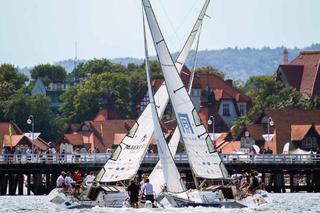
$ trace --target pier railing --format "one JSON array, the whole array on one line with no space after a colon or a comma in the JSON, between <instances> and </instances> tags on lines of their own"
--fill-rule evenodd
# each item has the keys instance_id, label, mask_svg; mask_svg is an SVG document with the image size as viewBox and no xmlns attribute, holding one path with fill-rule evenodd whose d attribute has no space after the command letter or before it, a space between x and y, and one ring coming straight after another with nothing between
<instances>
[{"instance_id":1,"label":"pier railing","mask_svg":"<svg viewBox=\"0 0 320 213\"><path fill-rule=\"evenodd\" d=\"M109 153L97 153L95 154L82 154L78 155L72 154L39 154L35 155L19 154L14 154L0 155L0 164L80 164L103 164L110 158L111 154ZM220 154L222 161L227 164L307 164L320 163L320 155L314 154ZM159 159L158 154L146 154L143 163L150 164L155 164ZM175 163L180 164L188 163L188 156L184 153L175 155Z\"/></svg>"}]
</instances>

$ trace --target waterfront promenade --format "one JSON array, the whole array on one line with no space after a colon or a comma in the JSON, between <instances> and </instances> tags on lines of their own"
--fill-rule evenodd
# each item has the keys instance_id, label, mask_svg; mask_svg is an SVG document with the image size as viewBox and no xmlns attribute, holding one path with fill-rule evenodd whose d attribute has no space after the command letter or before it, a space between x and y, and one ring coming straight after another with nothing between
<instances>
[{"instance_id":1,"label":"waterfront promenade","mask_svg":"<svg viewBox=\"0 0 320 213\"><path fill-rule=\"evenodd\" d=\"M110 154L98 153L100 154L86 154L74 155L70 154L58 155L4 155L0 155L0 183L1 195L10 194L15 195L18 187L18 194L24 194L23 189L23 184L29 185L27 194L31 194L31 190L35 194L42 194L46 193L55 187L55 181L61 171L69 171L73 172L77 170L81 171L83 174L92 171L98 172L109 158ZM312 154L299 155L297 154L276 155L268 154L220 154L221 158L226 166L230 174L241 174L253 170L257 171L261 174L261 178L268 191L280 192L290 188L290 192L301 191L320 191L320 156ZM180 172L186 174L188 180L192 182L192 175L189 167L187 155L184 153L175 155L175 161ZM150 172L159 159L157 154L147 154L140 168L139 173Z\"/></svg>"}]
</instances>

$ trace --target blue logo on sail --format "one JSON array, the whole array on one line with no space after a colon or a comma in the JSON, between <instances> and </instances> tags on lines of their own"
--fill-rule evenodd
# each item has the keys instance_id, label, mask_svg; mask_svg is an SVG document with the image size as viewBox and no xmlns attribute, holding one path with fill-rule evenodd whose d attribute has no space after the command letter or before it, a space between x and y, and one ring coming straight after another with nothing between
<instances>
[{"instance_id":1,"label":"blue logo on sail","mask_svg":"<svg viewBox=\"0 0 320 213\"><path fill-rule=\"evenodd\" d=\"M178 113L178 115L180 122L182 126L183 132L188 134L192 134L194 133L189 119L187 114Z\"/></svg>"}]
</instances>

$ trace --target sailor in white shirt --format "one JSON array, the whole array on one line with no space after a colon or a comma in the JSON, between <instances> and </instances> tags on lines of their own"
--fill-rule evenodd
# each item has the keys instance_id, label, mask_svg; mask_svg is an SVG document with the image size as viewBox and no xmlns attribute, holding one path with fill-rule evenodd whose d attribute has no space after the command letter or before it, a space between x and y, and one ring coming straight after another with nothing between
<instances>
[{"instance_id":1,"label":"sailor in white shirt","mask_svg":"<svg viewBox=\"0 0 320 213\"><path fill-rule=\"evenodd\" d=\"M146 200L152 201L151 202L154 208L154 198L153 189L153 185L151 184L149 179L146 179L145 184L144 183L142 193L145 193L146 197Z\"/></svg>"},{"instance_id":2,"label":"sailor in white shirt","mask_svg":"<svg viewBox=\"0 0 320 213\"><path fill-rule=\"evenodd\" d=\"M75 183L75 182L72 178L70 172L68 172L66 178L65 179L65 183L66 187L72 187Z\"/></svg>"},{"instance_id":3,"label":"sailor in white shirt","mask_svg":"<svg viewBox=\"0 0 320 213\"><path fill-rule=\"evenodd\" d=\"M94 172L90 172L90 174L85 177L84 182L87 186L92 185L95 179Z\"/></svg>"},{"instance_id":4,"label":"sailor in white shirt","mask_svg":"<svg viewBox=\"0 0 320 213\"><path fill-rule=\"evenodd\" d=\"M64 187L65 181L65 176L67 174L63 171L62 171L56 182L56 186L59 188L60 188Z\"/></svg>"}]
</instances>

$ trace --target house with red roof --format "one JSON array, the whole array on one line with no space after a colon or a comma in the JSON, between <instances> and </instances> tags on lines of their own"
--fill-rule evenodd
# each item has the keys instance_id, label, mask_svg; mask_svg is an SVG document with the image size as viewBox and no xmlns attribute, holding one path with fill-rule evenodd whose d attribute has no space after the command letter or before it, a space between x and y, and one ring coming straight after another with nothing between
<instances>
[{"instance_id":1,"label":"house with red roof","mask_svg":"<svg viewBox=\"0 0 320 213\"><path fill-rule=\"evenodd\" d=\"M190 96L195 107L198 111L201 119L205 126L208 128L209 132L215 132L220 133L229 131L235 119L242 115L246 114L251 106L251 99L232 85L232 80L225 80L216 74L214 73L196 73L194 79L192 90ZM180 76L186 88L188 88L189 80L191 73L189 69L184 66L181 72ZM137 107L141 110L145 109L145 108L149 102L149 98L146 90L145 94ZM164 119L171 119L173 116L173 110L169 102L169 104L164 114ZM155 91L163 84L163 80L154 80L152 84ZM213 119L214 121L212 125L208 125L209 118Z\"/></svg>"},{"instance_id":2,"label":"house with red roof","mask_svg":"<svg viewBox=\"0 0 320 213\"><path fill-rule=\"evenodd\" d=\"M11 121L12 122L0 122L0 152L2 152L4 148L10 149L14 149L22 151L32 147L32 138L23 132L15 123ZM42 150L46 150L51 146L39 137L37 137L34 141L34 148Z\"/></svg>"},{"instance_id":3,"label":"house with red roof","mask_svg":"<svg viewBox=\"0 0 320 213\"><path fill-rule=\"evenodd\" d=\"M286 49L284 52L284 60L282 65L280 65L276 73L277 79L283 82L285 86L290 86L297 89L299 91L306 97L316 96L320 96L320 51L303 51L294 59L288 64L288 52Z\"/></svg>"},{"instance_id":4,"label":"house with red roof","mask_svg":"<svg viewBox=\"0 0 320 213\"><path fill-rule=\"evenodd\" d=\"M252 145L258 145L261 149L269 147L274 153L281 154L286 143L289 143L290 150L301 149L307 151L311 150L316 151L320 145L320 110L311 110L289 109L274 109L270 110L266 110L258 117L254 123L246 126L236 139L240 142L240 149L248 149L252 148Z\"/></svg>"},{"instance_id":5,"label":"house with red roof","mask_svg":"<svg viewBox=\"0 0 320 213\"><path fill-rule=\"evenodd\" d=\"M243 93L235 88L233 84L232 80L225 80L216 74L214 73L196 73L191 93L191 97L193 102L195 106L199 111L200 116L204 124L208 127L209 131L213 128L207 125L207 122L210 117L214 119L214 126L214 132L224 132L229 130L233 123L238 117L246 114L251 106L251 99Z\"/></svg>"}]
</instances>

